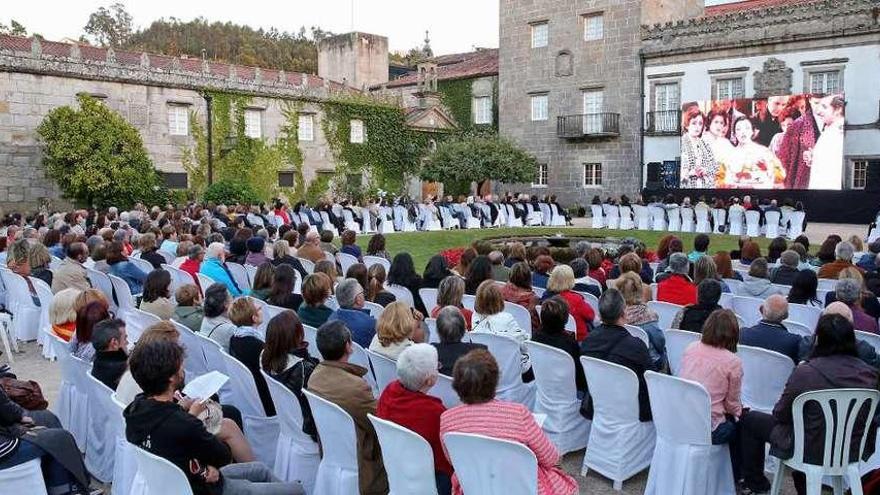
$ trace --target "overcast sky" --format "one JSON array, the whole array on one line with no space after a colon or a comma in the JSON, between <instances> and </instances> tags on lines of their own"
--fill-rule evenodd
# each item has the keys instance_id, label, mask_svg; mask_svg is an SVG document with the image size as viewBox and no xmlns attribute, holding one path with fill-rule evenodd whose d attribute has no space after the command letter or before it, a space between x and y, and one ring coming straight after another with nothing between
<instances>
[{"instance_id":1,"label":"overcast sky","mask_svg":"<svg viewBox=\"0 0 880 495\"><path fill-rule=\"evenodd\" d=\"M212 21L228 21L263 28L275 27L280 30L297 31L302 26L317 26L336 33L349 32L352 27L352 5L354 5L354 26L356 30L387 36L391 49L404 51L423 44L426 29L430 31L431 45L436 54L470 51L473 47L498 47L498 0L274 0L248 0L244 1L212 0L121 0L132 17L136 27L144 27L159 17L176 17L186 21L201 15ZM11 18L25 25L29 32L36 32L51 40L80 37L90 14L102 6L109 6L114 0L30 0L26 1L0 0L0 22L7 24Z\"/></svg>"}]
</instances>

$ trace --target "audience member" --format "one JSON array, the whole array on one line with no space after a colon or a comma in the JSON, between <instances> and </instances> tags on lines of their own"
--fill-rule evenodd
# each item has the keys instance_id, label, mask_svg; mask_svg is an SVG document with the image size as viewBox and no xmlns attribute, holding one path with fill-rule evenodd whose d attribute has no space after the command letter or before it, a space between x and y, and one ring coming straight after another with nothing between
<instances>
[{"instance_id":1,"label":"audience member","mask_svg":"<svg viewBox=\"0 0 880 495\"><path fill-rule=\"evenodd\" d=\"M314 231L309 231L305 236L305 241L303 245L298 247L297 252L297 257L306 259L316 264L321 261L327 259L325 252L320 246L320 237L318 233Z\"/></svg>"},{"instance_id":2,"label":"audience member","mask_svg":"<svg viewBox=\"0 0 880 495\"><path fill-rule=\"evenodd\" d=\"M76 316L77 318L76 303L78 298L82 291L74 288L68 288L56 293L53 298L49 310L49 317L53 333L66 342L69 342L73 336L76 329Z\"/></svg>"},{"instance_id":3,"label":"audience member","mask_svg":"<svg viewBox=\"0 0 880 495\"><path fill-rule=\"evenodd\" d=\"M704 325L711 313L722 308L718 305L721 295L721 284L714 280L708 279L701 282L697 289L697 302L691 305L687 305L677 312L671 324L672 328L680 329L700 333L704 332Z\"/></svg>"},{"instance_id":4,"label":"audience member","mask_svg":"<svg viewBox=\"0 0 880 495\"><path fill-rule=\"evenodd\" d=\"M179 323L188 328L193 332L200 332L205 315L202 306L202 297L197 287L192 284L180 286L175 293L175 297L177 304L171 317L171 319Z\"/></svg>"},{"instance_id":5,"label":"audience member","mask_svg":"<svg viewBox=\"0 0 880 495\"><path fill-rule=\"evenodd\" d=\"M788 302L792 304L801 304L813 307L823 308L824 303L818 300L817 295L818 280L815 272L809 269L799 271L795 277L791 288L787 297Z\"/></svg>"},{"instance_id":6,"label":"audience member","mask_svg":"<svg viewBox=\"0 0 880 495\"><path fill-rule=\"evenodd\" d=\"M243 295L244 293L237 283L226 265L226 254L225 247L222 243L214 242L208 246L204 259L200 266L199 273L209 278L218 283L225 285L227 289L234 298Z\"/></svg>"},{"instance_id":7,"label":"audience member","mask_svg":"<svg viewBox=\"0 0 880 495\"><path fill-rule=\"evenodd\" d=\"M442 308L449 306L458 308L465 321L466 327L469 331L472 327L472 321L473 311L464 307L462 301L464 293L465 282L459 277L450 274L440 283L437 296L437 305L431 310L431 317L436 319Z\"/></svg>"},{"instance_id":8,"label":"audience member","mask_svg":"<svg viewBox=\"0 0 880 495\"><path fill-rule=\"evenodd\" d=\"M237 327L229 342L229 354L247 367L251 373L266 415L275 416L275 407L264 378L260 371L260 356L264 348L263 336L258 329L263 321L262 306L254 303L245 296L234 300L228 311L230 321Z\"/></svg>"},{"instance_id":9,"label":"audience member","mask_svg":"<svg viewBox=\"0 0 880 495\"><path fill-rule=\"evenodd\" d=\"M788 302L783 295L775 294L768 297L760 307L761 321L754 326L743 330L740 334L740 344L767 349L790 357L795 365L800 361L800 337L789 332L783 322L789 317Z\"/></svg>"},{"instance_id":10,"label":"audience member","mask_svg":"<svg viewBox=\"0 0 880 495\"><path fill-rule=\"evenodd\" d=\"M92 337L92 343L95 349L95 357L93 362L91 374L105 385L112 390L116 389L120 379L127 369L128 356L127 351L128 344L125 321L117 319L108 319L97 323L93 328Z\"/></svg>"},{"instance_id":11,"label":"audience member","mask_svg":"<svg viewBox=\"0 0 880 495\"><path fill-rule=\"evenodd\" d=\"M756 242L749 240L744 243L741 250L741 255L739 259L740 264L745 265L749 265L756 259L761 257L761 250L759 244Z\"/></svg>"},{"instance_id":12,"label":"audience member","mask_svg":"<svg viewBox=\"0 0 880 495\"><path fill-rule=\"evenodd\" d=\"M770 280L773 284L786 285L793 285L795 278L799 272L800 257L795 251L789 250L784 250L779 257L779 266L773 268L770 273Z\"/></svg>"},{"instance_id":13,"label":"audience member","mask_svg":"<svg viewBox=\"0 0 880 495\"><path fill-rule=\"evenodd\" d=\"M145 282L143 293L139 309L143 311L154 315L162 320L170 320L174 312L174 303L170 300L171 277L169 272L160 268L149 273Z\"/></svg>"},{"instance_id":14,"label":"audience member","mask_svg":"<svg viewBox=\"0 0 880 495\"><path fill-rule=\"evenodd\" d=\"M214 283L205 290L205 297L203 305L204 309L204 317L199 332L201 335L214 341L220 345L224 351L229 352L229 346L230 340L237 330L236 325L231 321L227 315L227 311L232 301L232 299L224 284Z\"/></svg>"},{"instance_id":15,"label":"audience member","mask_svg":"<svg viewBox=\"0 0 880 495\"><path fill-rule=\"evenodd\" d=\"M529 338L529 334L520 327L515 318L504 310L504 301L498 288L492 279L482 283L477 290L473 320L473 333L489 333L513 339L520 344L522 355L521 371L525 374L531 367L529 357L523 343Z\"/></svg>"},{"instance_id":16,"label":"audience member","mask_svg":"<svg viewBox=\"0 0 880 495\"><path fill-rule=\"evenodd\" d=\"M294 268L298 273L300 278L304 279L308 274L299 259L291 255L291 247L288 241L282 239L275 241L272 247L273 251L273 258L271 261L272 265L278 266L282 264L287 264Z\"/></svg>"},{"instance_id":17,"label":"audience member","mask_svg":"<svg viewBox=\"0 0 880 495\"><path fill-rule=\"evenodd\" d=\"M710 242L710 239L708 235L701 233L695 236L694 241L694 249L688 255L688 260L693 263L694 263L700 258L708 255L708 250Z\"/></svg>"},{"instance_id":18,"label":"audience member","mask_svg":"<svg viewBox=\"0 0 880 495\"><path fill-rule=\"evenodd\" d=\"M669 259L668 275L657 284L657 300L674 304L682 305L695 304L697 301L697 289L688 276L688 267L689 263L686 255L679 253L672 253Z\"/></svg>"},{"instance_id":19,"label":"audience member","mask_svg":"<svg viewBox=\"0 0 880 495\"><path fill-rule=\"evenodd\" d=\"M532 286L539 288L546 289L549 279L549 275L555 265L555 263L551 256L547 255L540 255L534 260L532 275Z\"/></svg>"},{"instance_id":20,"label":"audience member","mask_svg":"<svg viewBox=\"0 0 880 495\"><path fill-rule=\"evenodd\" d=\"M753 260L749 268L748 278L737 288L736 295L764 299L770 295L780 293L779 288L773 286L768 277L768 266L766 258L758 258Z\"/></svg>"},{"instance_id":21,"label":"audience member","mask_svg":"<svg viewBox=\"0 0 880 495\"><path fill-rule=\"evenodd\" d=\"M206 252L203 246L195 244L188 251L187 258L179 267L179 269L191 275L195 283L200 287L197 275L199 272L201 264L205 257Z\"/></svg>"},{"instance_id":22,"label":"audience member","mask_svg":"<svg viewBox=\"0 0 880 495\"><path fill-rule=\"evenodd\" d=\"M386 273L385 267L379 263L375 263L368 268L367 273L367 287L365 288L367 295L367 300L385 307L396 300L396 295L385 289Z\"/></svg>"},{"instance_id":23,"label":"audience member","mask_svg":"<svg viewBox=\"0 0 880 495\"><path fill-rule=\"evenodd\" d=\"M571 267L567 265L557 265L552 271L547 285L547 289L542 298L542 301L558 295L566 301L568 311L575 320L576 326L576 337L578 342L583 341L589 333L595 318L595 313L592 308L586 303L582 295L572 290L574 286L575 279Z\"/></svg>"},{"instance_id":24,"label":"audience member","mask_svg":"<svg viewBox=\"0 0 880 495\"><path fill-rule=\"evenodd\" d=\"M719 251L713 257L718 275L723 279L733 279L742 281L742 277L740 273L732 269L732 259L730 254L725 251Z\"/></svg>"},{"instance_id":25,"label":"audience member","mask_svg":"<svg viewBox=\"0 0 880 495\"><path fill-rule=\"evenodd\" d=\"M436 324L439 342L432 344L437 348L439 363L439 372L444 375L451 376L455 362L462 356L475 349L486 349L486 345L461 341L467 330L462 313L452 306L441 307L436 317Z\"/></svg>"},{"instance_id":26,"label":"audience member","mask_svg":"<svg viewBox=\"0 0 880 495\"><path fill-rule=\"evenodd\" d=\"M492 267L492 276L493 280L501 282L507 282L510 275L510 268L504 265L504 254L500 251L496 250L489 253L488 257Z\"/></svg>"},{"instance_id":27,"label":"audience member","mask_svg":"<svg viewBox=\"0 0 880 495\"><path fill-rule=\"evenodd\" d=\"M70 341L70 345L71 353L76 357L84 360L90 362L94 359L95 349L92 343L92 335L94 327L97 323L110 317L107 303L95 301L88 304L77 312L76 323L76 330Z\"/></svg>"},{"instance_id":28,"label":"audience member","mask_svg":"<svg viewBox=\"0 0 880 495\"><path fill-rule=\"evenodd\" d=\"M376 324L376 332L369 345L369 349L390 359L395 359L406 348L417 342L425 341L424 334L419 320L414 317L412 309L404 302L397 301L388 305L380 315Z\"/></svg>"},{"instance_id":29,"label":"audience member","mask_svg":"<svg viewBox=\"0 0 880 495\"><path fill-rule=\"evenodd\" d=\"M353 279L345 279L337 285L336 298L339 308L331 314L327 321L342 321L350 331L353 337L353 341L365 348L369 347L376 332L376 320L368 312L363 309L365 300L364 292L359 283Z\"/></svg>"},{"instance_id":30,"label":"audience member","mask_svg":"<svg viewBox=\"0 0 880 495\"><path fill-rule=\"evenodd\" d=\"M574 367L575 385L581 399L586 392L586 381L580 361L580 349L574 334L565 329L569 316L569 311L567 301L558 295L542 302L541 326L532 336L532 341L562 350L572 357Z\"/></svg>"},{"instance_id":31,"label":"audience member","mask_svg":"<svg viewBox=\"0 0 880 495\"><path fill-rule=\"evenodd\" d=\"M469 266L469 270L465 276L465 294L471 295L475 295L477 289L481 283L487 280L493 280L492 273L492 264L487 255L478 255Z\"/></svg>"},{"instance_id":32,"label":"audience member","mask_svg":"<svg viewBox=\"0 0 880 495\"><path fill-rule=\"evenodd\" d=\"M851 243L844 241L838 243L834 249L835 260L824 264L820 267L817 276L821 279L837 279L842 270L849 267L854 267L864 273L863 269L852 264L852 260L854 255L854 250Z\"/></svg>"},{"instance_id":33,"label":"audience member","mask_svg":"<svg viewBox=\"0 0 880 495\"><path fill-rule=\"evenodd\" d=\"M391 257L386 248L386 239L384 235L380 233L376 233L371 236L367 249L367 255L382 258L391 262Z\"/></svg>"},{"instance_id":34,"label":"audience member","mask_svg":"<svg viewBox=\"0 0 880 495\"><path fill-rule=\"evenodd\" d=\"M325 305L332 293L332 284L328 276L322 273L307 275L302 284L302 292L303 302L297 311L298 316L304 325L306 325L317 328L324 324L334 311Z\"/></svg>"},{"instance_id":35,"label":"audience member","mask_svg":"<svg viewBox=\"0 0 880 495\"><path fill-rule=\"evenodd\" d=\"M880 303L874 293L869 290L866 285L865 278L855 267L848 267L840 271L839 280L846 279L854 280L861 288L861 292L860 301L862 310L874 319L880 317ZM837 300L836 291L830 291L826 293L825 302L825 306Z\"/></svg>"},{"instance_id":36,"label":"audience member","mask_svg":"<svg viewBox=\"0 0 880 495\"><path fill-rule=\"evenodd\" d=\"M448 268L447 259L440 255L434 255L429 260L423 274L423 281L422 286L425 288L438 288L441 281L445 278L454 273Z\"/></svg>"},{"instance_id":37,"label":"audience member","mask_svg":"<svg viewBox=\"0 0 880 495\"><path fill-rule=\"evenodd\" d=\"M637 326L647 333L650 344L649 352L655 369L663 369L667 361L664 330L659 327L659 316L646 305L644 297L643 283L636 273L628 272L620 276L616 282L616 289L620 292L626 303L625 316L627 324Z\"/></svg>"},{"instance_id":38,"label":"audience member","mask_svg":"<svg viewBox=\"0 0 880 495\"><path fill-rule=\"evenodd\" d=\"M291 265L283 264L276 267L271 288L266 300L267 303L274 306L297 311L303 300L302 296L294 292L296 278L297 274L295 270Z\"/></svg>"},{"instance_id":39,"label":"audience member","mask_svg":"<svg viewBox=\"0 0 880 495\"><path fill-rule=\"evenodd\" d=\"M419 294L419 289L422 288L422 278L416 273L411 255L406 252L401 252L394 256L388 275L387 283L391 285L395 285L407 288L413 296L414 308L422 315L428 314L423 302Z\"/></svg>"},{"instance_id":40,"label":"audience member","mask_svg":"<svg viewBox=\"0 0 880 495\"><path fill-rule=\"evenodd\" d=\"M86 261L89 254L85 243L81 242L74 242L67 247L66 256L54 271L51 286L53 293L57 293L67 288L72 288L83 290L91 287L86 273L86 269L83 265Z\"/></svg>"},{"instance_id":41,"label":"audience member","mask_svg":"<svg viewBox=\"0 0 880 495\"><path fill-rule=\"evenodd\" d=\"M506 267L510 268L517 263L524 262L526 261L526 252L525 245L521 242L514 242L510 244L508 255L504 263Z\"/></svg>"},{"instance_id":42,"label":"audience member","mask_svg":"<svg viewBox=\"0 0 880 495\"><path fill-rule=\"evenodd\" d=\"M53 281L53 273L49 267L52 260L48 249L43 245L39 243L35 243L30 246L28 253L28 262L30 266L31 277L42 280L51 288Z\"/></svg>"},{"instance_id":43,"label":"audience member","mask_svg":"<svg viewBox=\"0 0 880 495\"><path fill-rule=\"evenodd\" d=\"M840 279L837 283L835 289L835 294L836 300L845 304L851 309L853 316L853 322L855 329L876 334L879 333L877 319L867 314L862 308L862 288L858 281L851 279Z\"/></svg>"},{"instance_id":44,"label":"audience member","mask_svg":"<svg viewBox=\"0 0 880 495\"><path fill-rule=\"evenodd\" d=\"M532 274L527 262L519 262L511 267L511 273L508 282L500 288L502 296L505 301L520 305L528 310L531 316L532 322L532 328L536 328L541 324L535 308L539 304L539 300L532 288ZM468 328L471 328L470 321L468 319Z\"/></svg>"},{"instance_id":45,"label":"audience member","mask_svg":"<svg viewBox=\"0 0 880 495\"><path fill-rule=\"evenodd\" d=\"M259 236L254 236L246 241L247 253L244 264L258 267L264 263L270 262L269 261L264 252L265 246L265 240Z\"/></svg>"}]
</instances>

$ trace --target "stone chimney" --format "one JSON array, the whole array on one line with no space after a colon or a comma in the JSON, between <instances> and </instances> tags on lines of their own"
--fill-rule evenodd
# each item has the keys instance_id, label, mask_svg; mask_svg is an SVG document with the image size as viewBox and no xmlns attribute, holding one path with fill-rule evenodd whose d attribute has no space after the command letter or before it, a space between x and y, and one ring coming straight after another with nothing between
<instances>
[{"instance_id":1,"label":"stone chimney","mask_svg":"<svg viewBox=\"0 0 880 495\"><path fill-rule=\"evenodd\" d=\"M318 42L318 75L323 78L340 83L345 81L349 87L356 88L370 87L388 82L389 78L388 61L388 39L383 36L357 32L353 32L326 38Z\"/></svg>"}]
</instances>

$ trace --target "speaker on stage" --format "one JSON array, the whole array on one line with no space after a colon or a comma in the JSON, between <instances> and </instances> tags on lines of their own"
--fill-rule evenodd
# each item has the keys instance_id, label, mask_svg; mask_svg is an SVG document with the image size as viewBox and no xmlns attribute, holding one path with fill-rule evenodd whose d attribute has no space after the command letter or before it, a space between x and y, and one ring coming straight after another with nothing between
<instances>
[{"instance_id":1,"label":"speaker on stage","mask_svg":"<svg viewBox=\"0 0 880 495\"><path fill-rule=\"evenodd\" d=\"M646 189L652 190L656 190L662 188L661 177L661 172L662 162L650 162L646 165L647 169L646 186L645 184Z\"/></svg>"},{"instance_id":2,"label":"speaker on stage","mask_svg":"<svg viewBox=\"0 0 880 495\"><path fill-rule=\"evenodd\" d=\"M865 190L875 192L880 191L880 160L869 160L867 164Z\"/></svg>"}]
</instances>

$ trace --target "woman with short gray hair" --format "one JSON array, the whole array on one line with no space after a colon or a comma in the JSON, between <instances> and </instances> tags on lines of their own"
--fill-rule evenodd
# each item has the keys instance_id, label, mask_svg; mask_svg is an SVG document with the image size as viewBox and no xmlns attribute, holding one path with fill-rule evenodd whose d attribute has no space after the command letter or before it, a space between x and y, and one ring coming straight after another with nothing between
<instances>
[{"instance_id":1,"label":"woman with short gray hair","mask_svg":"<svg viewBox=\"0 0 880 495\"><path fill-rule=\"evenodd\" d=\"M834 293L837 301L844 303L852 310L853 316L853 324L856 330L874 333L880 333L877 320L873 317L865 312L862 307L862 285L859 280L852 278L841 278L836 284Z\"/></svg>"},{"instance_id":2,"label":"woman with short gray hair","mask_svg":"<svg viewBox=\"0 0 880 495\"><path fill-rule=\"evenodd\" d=\"M431 318L437 318L441 309L447 306L457 307L465 321L466 329L470 330L473 313L471 310L464 307L462 301L465 289L465 284L464 280L456 276L446 276L440 283L438 287L437 304L431 311Z\"/></svg>"},{"instance_id":3,"label":"woman with short gray hair","mask_svg":"<svg viewBox=\"0 0 880 495\"><path fill-rule=\"evenodd\" d=\"M435 348L427 344L413 344L404 349L398 357L397 362L398 379L391 382L384 390L379 398L375 415L404 427L422 436L432 447L436 481L439 494L449 494L451 490L451 480L452 468L444 453L440 437L440 416L446 411L441 399L426 394L438 381L438 354ZM454 313L460 317L451 307Z\"/></svg>"},{"instance_id":4,"label":"woman with short gray hair","mask_svg":"<svg viewBox=\"0 0 880 495\"><path fill-rule=\"evenodd\" d=\"M454 364L459 358L474 349L486 349L485 345L481 344L460 341L466 332L466 323L458 308L447 306L440 309L437 314L436 329L441 342L432 344L437 348L440 366L439 372L451 377Z\"/></svg>"}]
</instances>

